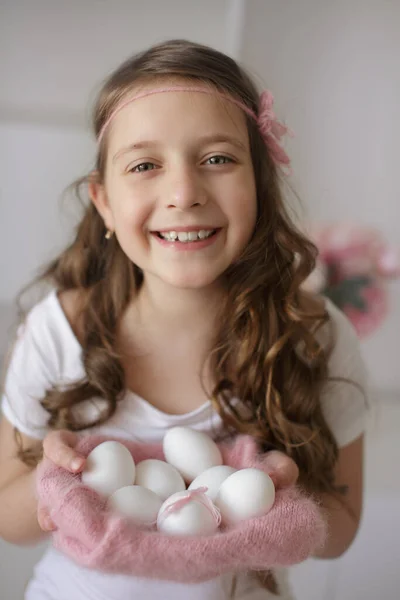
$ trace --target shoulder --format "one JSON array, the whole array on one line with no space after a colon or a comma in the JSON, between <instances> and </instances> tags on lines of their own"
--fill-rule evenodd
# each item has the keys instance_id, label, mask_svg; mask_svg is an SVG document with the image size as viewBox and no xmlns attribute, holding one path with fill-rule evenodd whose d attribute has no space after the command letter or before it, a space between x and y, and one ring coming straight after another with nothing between
<instances>
[{"instance_id":1,"label":"shoulder","mask_svg":"<svg viewBox=\"0 0 400 600\"><path fill-rule=\"evenodd\" d=\"M2 410L9 421L23 433L35 438L45 437L48 415L42 406L40 400L45 397L47 391L55 386L82 378L84 374L81 358L81 347L71 326L67 312L64 312L67 298L69 316L74 314L72 294L64 295L62 304L56 291L52 290L30 310L19 327L14 343L10 350L6 366L5 379L3 387Z\"/></svg>"},{"instance_id":2,"label":"shoulder","mask_svg":"<svg viewBox=\"0 0 400 600\"><path fill-rule=\"evenodd\" d=\"M74 354L79 350L80 346L78 338L75 333L78 329L76 322L77 308L74 308L75 302L74 294L66 293L58 294L57 290L53 289L40 301L31 308L18 328L16 338L10 353L12 363L27 361L26 367L38 368L40 363L40 368L50 378L56 377L62 369L65 362L64 357L70 353Z\"/></svg>"},{"instance_id":3,"label":"shoulder","mask_svg":"<svg viewBox=\"0 0 400 600\"><path fill-rule=\"evenodd\" d=\"M82 312L85 301L85 296L83 291L78 289L72 289L60 292L57 294L58 298L58 302L71 329L78 340L81 341L82 337Z\"/></svg>"},{"instance_id":4,"label":"shoulder","mask_svg":"<svg viewBox=\"0 0 400 600\"><path fill-rule=\"evenodd\" d=\"M366 372L360 340L354 327L345 314L328 299L325 299L325 307L330 320L323 326L317 336L321 344L327 348L331 347L329 362L330 373L344 376L354 374L359 381L360 377L365 378Z\"/></svg>"},{"instance_id":5,"label":"shoulder","mask_svg":"<svg viewBox=\"0 0 400 600\"><path fill-rule=\"evenodd\" d=\"M354 328L343 312L338 309L330 300L326 299L325 304L329 317L329 321L319 334L319 341L325 346L331 346L328 362L328 380L324 386L321 396L321 405L325 418L337 441L339 447L345 446L356 439L364 432L369 404L369 387L368 374L362 351L360 341Z\"/></svg>"},{"instance_id":6,"label":"shoulder","mask_svg":"<svg viewBox=\"0 0 400 600\"><path fill-rule=\"evenodd\" d=\"M42 344L58 338L68 337L77 331L78 302L77 301L79 297L75 290L59 293L56 289L52 289L46 296L32 307L29 311L19 327L19 335L26 333L34 337L40 336Z\"/></svg>"}]
</instances>

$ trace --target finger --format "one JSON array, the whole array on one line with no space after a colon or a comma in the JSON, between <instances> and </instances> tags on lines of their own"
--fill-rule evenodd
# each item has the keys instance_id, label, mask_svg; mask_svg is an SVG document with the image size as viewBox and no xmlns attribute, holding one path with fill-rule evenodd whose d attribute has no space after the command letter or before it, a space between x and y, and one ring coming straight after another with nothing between
<instances>
[{"instance_id":1,"label":"finger","mask_svg":"<svg viewBox=\"0 0 400 600\"><path fill-rule=\"evenodd\" d=\"M42 507L43 508L38 508L37 514L37 518L39 525L42 530L46 532L51 531L55 531L56 527L50 516L48 511L46 508Z\"/></svg>"},{"instance_id":2,"label":"finger","mask_svg":"<svg viewBox=\"0 0 400 600\"><path fill-rule=\"evenodd\" d=\"M43 441L43 448L45 456L59 466L74 473L81 471L85 462L85 458L78 453L74 448L78 440L77 436L74 432L63 430L50 432Z\"/></svg>"},{"instance_id":3,"label":"finger","mask_svg":"<svg viewBox=\"0 0 400 600\"><path fill-rule=\"evenodd\" d=\"M268 452L265 458L264 464L267 470L277 489L288 487L295 484L297 482L299 475L299 469L295 462L289 457L283 453L275 450Z\"/></svg>"}]
</instances>

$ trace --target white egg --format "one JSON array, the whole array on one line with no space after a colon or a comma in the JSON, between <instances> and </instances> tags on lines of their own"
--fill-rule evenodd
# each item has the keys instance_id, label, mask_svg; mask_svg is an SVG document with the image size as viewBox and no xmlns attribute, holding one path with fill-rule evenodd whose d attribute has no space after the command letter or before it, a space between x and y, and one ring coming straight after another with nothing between
<instances>
[{"instance_id":1,"label":"white egg","mask_svg":"<svg viewBox=\"0 0 400 600\"><path fill-rule=\"evenodd\" d=\"M208 469L194 479L188 488L190 490L202 487L207 487L206 495L210 497L214 502L222 482L235 472L236 472L236 469L232 467L224 465L219 465Z\"/></svg>"},{"instance_id":2,"label":"white egg","mask_svg":"<svg viewBox=\"0 0 400 600\"><path fill-rule=\"evenodd\" d=\"M174 427L168 431L164 437L163 444L163 450L166 461L175 467L180 473L186 482L190 483L199 475L206 470L214 466L222 465L222 457L219 448L209 436L202 432L185 427Z\"/></svg>"},{"instance_id":3,"label":"white egg","mask_svg":"<svg viewBox=\"0 0 400 600\"><path fill-rule=\"evenodd\" d=\"M148 459L141 462L136 465L136 473L135 484L151 490L159 496L164 501L176 492L185 490L186 486L182 477L175 467L163 461L155 459Z\"/></svg>"},{"instance_id":4,"label":"white egg","mask_svg":"<svg viewBox=\"0 0 400 600\"><path fill-rule=\"evenodd\" d=\"M108 506L127 518L136 525L149 527L156 524L157 516L162 504L161 499L152 491L137 485L131 486L121 488L114 492L108 500Z\"/></svg>"},{"instance_id":5,"label":"white egg","mask_svg":"<svg viewBox=\"0 0 400 600\"><path fill-rule=\"evenodd\" d=\"M127 448L121 443L114 441L106 441L94 448L87 458L84 469L82 473L82 483L94 490L101 495L107 497L114 493L118 489L129 485L133 485L135 477L135 464L131 454Z\"/></svg>"},{"instance_id":6,"label":"white egg","mask_svg":"<svg viewBox=\"0 0 400 600\"><path fill-rule=\"evenodd\" d=\"M272 480L269 475L258 469L250 468L238 470L238 471L228 477L220 486L215 502L221 513L222 520L224 524L234 524L244 520L264 515L272 508L275 498L275 487Z\"/></svg>"},{"instance_id":7,"label":"white egg","mask_svg":"<svg viewBox=\"0 0 400 600\"><path fill-rule=\"evenodd\" d=\"M158 530L165 534L182 536L191 535L209 535L214 533L218 528L219 523L211 510L206 504L202 503L199 497L193 496L187 503L168 514L164 514L167 507L174 504L187 496L188 492L184 491L173 495L164 502L160 509L157 520L157 526Z\"/></svg>"}]
</instances>

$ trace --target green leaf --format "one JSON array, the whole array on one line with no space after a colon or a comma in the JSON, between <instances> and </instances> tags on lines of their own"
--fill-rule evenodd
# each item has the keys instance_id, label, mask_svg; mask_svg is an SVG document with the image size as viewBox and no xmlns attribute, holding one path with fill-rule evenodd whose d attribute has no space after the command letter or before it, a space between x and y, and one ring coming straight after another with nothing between
<instances>
[{"instance_id":1,"label":"green leaf","mask_svg":"<svg viewBox=\"0 0 400 600\"><path fill-rule=\"evenodd\" d=\"M340 308L344 308L346 306L350 306L362 312L368 312L368 303L363 297L362 292L372 284L372 278L365 276L356 276L351 278L342 280L342 281L332 286L327 286L324 291L323 294L329 298L334 304Z\"/></svg>"}]
</instances>

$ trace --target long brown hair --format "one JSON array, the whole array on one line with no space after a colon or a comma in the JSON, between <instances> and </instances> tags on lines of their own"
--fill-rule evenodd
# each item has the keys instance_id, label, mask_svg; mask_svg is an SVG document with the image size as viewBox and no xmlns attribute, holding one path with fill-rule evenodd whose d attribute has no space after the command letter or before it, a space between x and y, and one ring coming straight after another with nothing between
<instances>
[{"instance_id":1,"label":"long brown hair","mask_svg":"<svg viewBox=\"0 0 400 600\"><path fill-rule=\"evenodd\" d=\"M311 491L333 491L333 471L338 449L321 411L320 393L327 376L328 353L317 342L314 332L329 319L323 304L304 293L299 287L315 267L317 249L295 226L288 214L283 197L281 175L272 160L253 120L246 117L257 190L258 216L253 237L241 257L226 273L227 290L225 304L221 312L220 328L211 351L211 364L215 387L210 393L213 404L231 430L247 432L256 437L264 447L283 450L299 465L301 483ZM120 320L142 279L141 271L126 257L115 238L105 241L105 225L94 206L87 203L73 243L41 273L38 280L48 281L60 291L82 290L85 300L81 314L83 359L86 377L69 388L49 390L42 402L49 414L50 428L80 430L107 420L115 411L125 389L124 371L116 349L116 335ZM125 62L108 79L101 90L94 108L93 128L96 137L114 108L135 85L154 79L179 77L209 85L238 99L257 113L259 94L249 76L229 57L211 48L182 40L174 40L157 45ZM72 406L99 394L105 399L107 408L94 424L74 420ZM96 170L102 180L105 168L107 140L105 135L97 153ZM78 196L89 175L73 184ZM247 415L230 402L233 397L240 398Z\"/></svg>"},{"instance_id":2,"label":"long brown hair","mask_svg":"<svg viewBox=\"0 0 400 600\"><path fill-rule=\"evenodd\" d=\"M300 483L310 492L335 492L333 471L338 453L336 442L323 416L320 401L321 390L327 379L328 350L317 342L315 332L329 320L324 304L301 291L301 284L314 269L317 249L296 227L285 208L281 176L270 156L254 121L246 117L257 190L258 216L254 234L242 256L225 274L227 292L211 354L211 366L215 388L209 391L210 398L227 425L227 430L249 433L257 438L264 449L276 448L293 457L300 470ZM84 299L80 316L82 327L82 356L86 377L67 389L49 389L42 403L49 414L49 428L80 430L105 421L112 416L125 390L124 370L116 348L117 331L122 315L141 284L142 274L123 252L116 238L106 241L104 223L94 206L86 202L83 216L72 244L46 268L38 279L49 282L60 291L80 290ZM249 76L228 56L204 46L182 40L160 44L128 60L109 77L99 95L94 110L93 128L96 138L114 108L136 84L162 78L182 78L211 86L236 98L257 113L259 93ZM87 423L75 420L73 407L94 395L106 399L106 409L96 422ZM107 139L106 134L99 147L95 169L101 181L105 170ZM19 457L32 463L32 455L20 446ZM87 183L89 175L75 183L77 195ZM239 407L231 402L234 397L242 400Z\"/></svg>"}]
</instances>

